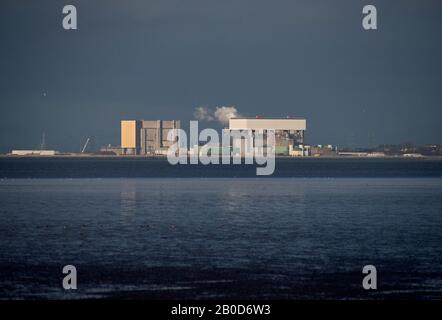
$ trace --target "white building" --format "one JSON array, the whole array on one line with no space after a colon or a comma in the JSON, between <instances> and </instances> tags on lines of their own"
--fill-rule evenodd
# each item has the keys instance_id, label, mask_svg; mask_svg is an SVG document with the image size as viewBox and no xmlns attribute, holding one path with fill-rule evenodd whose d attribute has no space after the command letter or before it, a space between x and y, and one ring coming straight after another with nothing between
<instances>
[{"instance_id":1,"label":"white building","mask_svg":"<svg viewBox=\"0 0 442 320\"><path fill-rule=\"evenodd\" d=\"M256 117L258 118L231 118L229 121L229 130L233 131L252 130L252 133L259 131L274 130L275 138L275 154L280 155L289 155L291 151L293 152L294 147L304 144L304 139L306 127L306 119L302 118L277 118L273 119ZM303 151L301 155L305 155Z\"/></svg>"},{"instance_id":2,"label":"white building","mask_svg":"<svg viewBox=\"0 0 442 320\"><path fill-rule=\"evenodd\" d=\"M36 155L43 156L52 156L56 154L55 150L12 150L11 154L13 155L22 156Z\"/></svg>"}]
</instances>

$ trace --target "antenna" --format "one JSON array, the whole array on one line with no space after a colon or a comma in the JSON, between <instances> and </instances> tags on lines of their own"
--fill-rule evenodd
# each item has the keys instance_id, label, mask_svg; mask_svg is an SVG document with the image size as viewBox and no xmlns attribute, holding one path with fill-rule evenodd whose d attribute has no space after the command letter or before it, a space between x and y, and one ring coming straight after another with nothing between
<instances>
[{"instance_id":1,"label":"antenna","mask_svg":"<svg viewBox=\"0 0 442 320\"><path fill-rule=\"evenodd\" d=\"M43 132L42 135L40 147L40 150L45 150L46 148L46 141L45 132Z\"/></svg>"}]
</instances>

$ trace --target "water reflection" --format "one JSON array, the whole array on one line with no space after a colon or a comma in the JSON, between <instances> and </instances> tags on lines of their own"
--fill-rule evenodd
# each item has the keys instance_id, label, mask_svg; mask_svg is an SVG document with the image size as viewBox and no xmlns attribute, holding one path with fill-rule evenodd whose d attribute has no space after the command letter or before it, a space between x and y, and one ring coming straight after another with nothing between
<instances>
[{"instance_id":1,"label":"water reflection","mask_svg":"<svg viewBox=\"0 0 442 320\"><path fill-rule=\"evenodd\" d=\"M135 214L137 206L137 193L136 188L137 188L135 183L124 183L121 190L120 195L120 209L121 215L127 219L131 218L135 216Z\"/></svg>"}]
</instances>

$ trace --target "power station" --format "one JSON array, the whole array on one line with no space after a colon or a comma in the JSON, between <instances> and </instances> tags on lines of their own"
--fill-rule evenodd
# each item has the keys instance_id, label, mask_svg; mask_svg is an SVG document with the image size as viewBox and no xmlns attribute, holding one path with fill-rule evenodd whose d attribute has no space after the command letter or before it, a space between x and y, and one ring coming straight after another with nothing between
<instances>
[{"instance_id":1,"label":"power station","mask_svg":"<svg viewBox=\"0 0 442 320\"><path fill-rule=\"evenodd\" d=\"M167 138L169 131L175 129L181 129L181 124L180 120L121 120L121 155L166 155L168 148L176 141L168 141ZM255 118L231 118L229 121L229 131L241 131L246 130L254 133L259 131L264 133L269 130L274 131L275 137L275 154L280 155L293 155L300 149L300 156L304 156L304 141L306 126L306 119L302 118L265 118L257 117Z\"/></svg>"}]
</instances>

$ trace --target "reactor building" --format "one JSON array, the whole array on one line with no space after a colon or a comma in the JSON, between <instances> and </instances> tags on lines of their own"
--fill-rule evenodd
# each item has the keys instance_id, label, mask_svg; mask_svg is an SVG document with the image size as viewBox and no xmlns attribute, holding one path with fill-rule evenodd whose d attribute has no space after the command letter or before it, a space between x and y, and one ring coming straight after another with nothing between
<instances>
[{"instance_id":1,"label":"reactor building","mask_svg":"<svg viewBox=\"0 0 442 320\"><path fill-rule=\"evenodd\" d=\"M232 131L251 130L252 134L256 131L263 131L265 135L266 130L274 130L275 142L275 154L280 155L293 155L299 149L302 157L304 154L304 142L306 126L306 118L293 118L289 117L285 118L263 118L259 117L253 118L231 118L229 121L229 130Z\"/></svg>"},{"instance_id":2,"label":"reactor building","mask_svg":"<svg viewBox=\"0 0 442 320\"><path fill-rule=\"evenodd\" d=\"M172 141L168 141L167 136L170 130L175 129L180 129L180 120L121 120L121 153L124 155L145 155L166 154L169 146L175 142Z\"/></svg>"}]
</instances>

